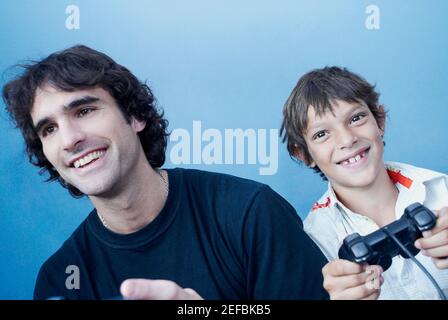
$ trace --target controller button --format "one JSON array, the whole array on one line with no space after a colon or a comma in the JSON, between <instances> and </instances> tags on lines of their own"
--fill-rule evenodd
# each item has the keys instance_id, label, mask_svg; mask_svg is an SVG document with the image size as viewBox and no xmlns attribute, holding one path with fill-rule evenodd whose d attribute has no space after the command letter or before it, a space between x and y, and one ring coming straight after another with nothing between
<instances>
[{"instance_id":1,"label":"controller button","mask_svg":"<svg viewBox=\"0 0 448 320\"><path fill-rule=\"evenodd\" d=\"M366 245L362 242L357 242L359 243L354 244L351 249L353 254L356 258L362 258L368 255L369 251Z\"/></svg>"},{"instance_id":2,"label":"controller button","mask_svg":"<svg viewBox=\"0 0 448 320\"><path fill-rule=\"evenodd\" d=\"M422 210L415 214L414 219L417 224L421 227L424 227L430 225L433 220L432 218L426 211Z\"/></svg>"}]
</instances>

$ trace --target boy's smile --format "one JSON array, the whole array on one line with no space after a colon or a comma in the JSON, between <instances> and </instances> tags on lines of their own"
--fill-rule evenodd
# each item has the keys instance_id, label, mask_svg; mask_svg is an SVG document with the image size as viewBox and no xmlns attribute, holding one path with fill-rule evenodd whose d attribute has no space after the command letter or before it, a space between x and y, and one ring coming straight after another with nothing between
<instances>
[{"instance_id":1,"label":"boy's smile","mask_svg":"<svg viewBox=\"0 0 448 320\"><path fill-rule=\"evenodd\" d=\"M348 169L352 168L355 169L359 168L366 163L367 163L367 158L370 147L364 147L350 154L343 158L343 160L337 162L337 164L342 166Z\"/></svg>"},{"instance_id":2,"label":"boy's smile","mask_svg":"<svg viewBox=\"0 0 448 320\"><path fill-rule=\"evenodd\" d=\"M331 183L333 188L344 187L364 187L373 183L381 170L384 170L382 132L373 115L364 102L353 103L337 100L332 103L333 110L318 115L312 105L308 110L308 126L305 137L309 152L313 160L311 166L317 165Z\"/></svg>"}]
</instances>

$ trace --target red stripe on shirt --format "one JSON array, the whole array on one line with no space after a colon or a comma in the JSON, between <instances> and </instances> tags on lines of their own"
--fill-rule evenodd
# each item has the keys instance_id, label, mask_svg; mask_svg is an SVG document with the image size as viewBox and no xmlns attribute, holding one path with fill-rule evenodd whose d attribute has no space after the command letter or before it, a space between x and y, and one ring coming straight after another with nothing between
<instances>
[{"instance_id":1,"label":"red stripe on shirt","mask_svg":"<svg viewBox=\"0 0 448 320\"><path fill-rule=\"evenodd\" d=\"M394 184L399 183L405 187L409 189L414 181L403 175L402 175L400 171L395 171L387 169L387 172L390 178L393 182Z\"/></svg>"},{"instance_id":2,"label":"red stripe on shirt","mask_svg":"<svg viewBox=\"0 0 448 320\"><path fill-rule=\"evenodd\" d=\"M328 196L325 203L320 203L316 202L313 206L311 210L311 211L315 211L321 208L325 208L330 206L331 202L330 196L329 198Z\"/></svg>"}]
</instances>

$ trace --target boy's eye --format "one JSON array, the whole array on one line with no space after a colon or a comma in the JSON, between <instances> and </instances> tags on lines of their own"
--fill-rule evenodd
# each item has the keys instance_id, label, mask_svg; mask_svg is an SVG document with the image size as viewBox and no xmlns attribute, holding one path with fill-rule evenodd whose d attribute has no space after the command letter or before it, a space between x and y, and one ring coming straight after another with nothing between
<instances>
[{"instance_id":1,"label":"boy's eye","mask_svg":"<svg viewBox=\"0 0 448 320\"><path fill-rule=\"evenodd\" d=\"M326 132L324 131L320 131L316 133L312 136L313 141L314 140L315 140L323 138L326 134Z\"/></svg>"},{"instance_id":2,"label":"boy's eye","mask_svg":"<svg viewBox=\"0 0 448 320\"><path fill-rule=\"evenodd\" d=\"M351 118L351 122L356 122L362 119L367 115L363 113L359 114L358 114L354 116Z\"/></svg>"}]
</instances>

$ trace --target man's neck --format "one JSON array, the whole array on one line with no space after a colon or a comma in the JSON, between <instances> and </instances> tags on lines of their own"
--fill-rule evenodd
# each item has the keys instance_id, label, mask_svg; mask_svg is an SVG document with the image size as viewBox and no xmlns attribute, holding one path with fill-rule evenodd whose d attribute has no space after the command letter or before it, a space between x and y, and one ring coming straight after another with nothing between
<instances>
[{"instance_id":1,"label":"man's neck","mask_svg":"<svg viewBox=\"0 0 448 320\"><path fill-rule=\"evenodd\" d=\"M340 187L334 188L337 197L347 208L356 213L361 214L373 220L377 225L381 227L395 221L395 207L398 197L398 190L387 174L387 170L385 169L381 171L379 176L372 185L367 186L363 188L348 188Z\"/></svg>"},{"instance_id":2,"label":"man's neck","mask_svg":"<svg viewBox=\"0 0 448 320\"><path fill-rule=\"evenodd\" d=\"M137 165L127 178L125 182L114 192L113 196L91 196L90 198L96 210L104 225L109 229L117 233L123 234L127 234L135 232L141 229L155 219L162 209L167 198L168 190L168 178L165 172L159 172L151 167L144 157ZM161 174L166 176L162 179Z\"/></svg>"}]
</instances>

